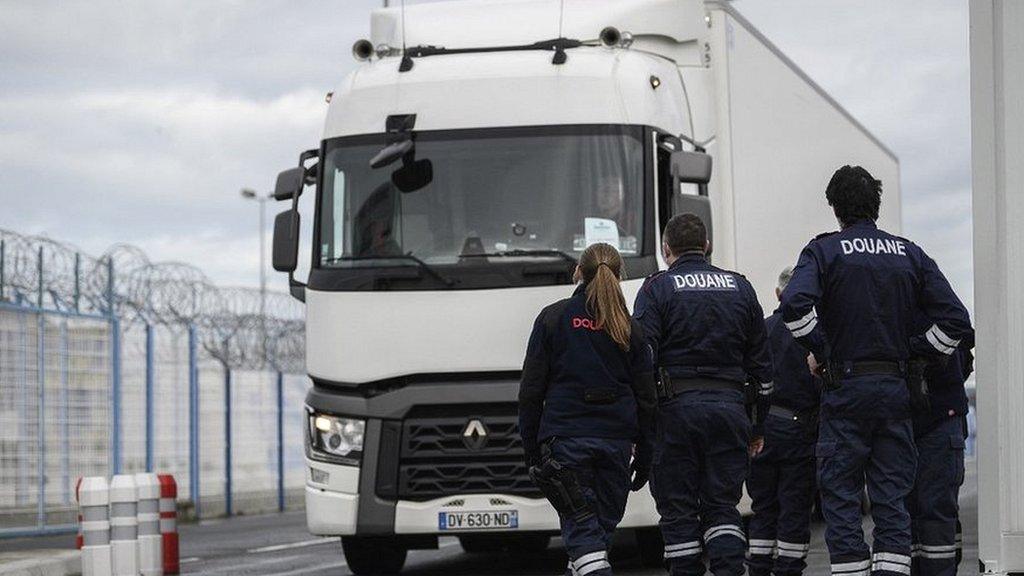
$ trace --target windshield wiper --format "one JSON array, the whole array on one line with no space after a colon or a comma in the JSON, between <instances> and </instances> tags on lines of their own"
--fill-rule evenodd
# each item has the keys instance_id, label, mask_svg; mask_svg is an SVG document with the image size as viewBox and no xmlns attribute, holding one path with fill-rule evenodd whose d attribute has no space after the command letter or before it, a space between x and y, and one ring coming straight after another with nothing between
<instances>
[{"instance_id":1,"label":"windshield wiper","mask_svg":"<svg viewBox=\"0 0 1024 576\"><path fill-rule=\"evenodd\" d=\"M557 257L575 264L577 263L577 259L565 252L555 249L545 249L531 250L515 249L511 250L489 253L476 253L460 255L460 258L481 258L504 257Z\"/></svg>"},{"instance_id":2,"label":"windshield wiper","mask_svg":"<svg viewBox=\"0 0 1024 576\"><path fill-rule=\"evenodd\" d=\"M426 273L446 286L450 287L456 284L454 280L443 275L438 272L432 266L421 259L409 253L407 254L367 256L343 256L328 259L324 262L351 261L384 260L405 260L413 262Z\"/></svg>"}]
</instances>

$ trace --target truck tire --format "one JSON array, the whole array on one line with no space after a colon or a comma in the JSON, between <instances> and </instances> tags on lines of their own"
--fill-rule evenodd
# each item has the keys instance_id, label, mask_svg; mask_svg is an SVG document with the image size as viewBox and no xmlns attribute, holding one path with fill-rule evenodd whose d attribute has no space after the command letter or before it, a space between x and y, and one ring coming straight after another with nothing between
<instances>
[{"instance_id":1,"label":"truck tire","mask_svg":"<svg viewBox=\"0 0 1024 576\"><path fill-rule=\"evenodd\" d=\"M664 544L659 527L651 527L649 528L639 528L635 530L635 536L642 565L648 568L665 568L664 551Z\"/></svg>"},{"instance_id":2,"label":"truck tire","mask_svg":"<svg viewBox=\"0 0 1024 576\"><path fill-rule=\"evenodd\" d=\"M395 538L383 537L342 537L341 541L345 559L349 569L357 576L380 576L398 574L403 568L407 554L407 548L400 544Z\"/></svg>"},{"instance_id":3,"label":"truck tire","mask_svg":"<svg viewBox=\"0 0 1024 576\"><path fill-rule=\"evenodd\" d=\"M465 552L473 554L495 553L503 551L523 553L540 553L548 547L550 540L550 536L546 534L472 534L459 536L460 544Z\"/></svg>"}]
</instances>

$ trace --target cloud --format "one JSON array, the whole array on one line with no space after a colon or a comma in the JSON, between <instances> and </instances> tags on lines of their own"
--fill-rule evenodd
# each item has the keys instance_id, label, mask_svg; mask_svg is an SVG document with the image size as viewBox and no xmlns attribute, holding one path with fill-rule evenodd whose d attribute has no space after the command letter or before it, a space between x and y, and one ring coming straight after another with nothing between
<instances>
[{"instance_id":1,"label":"cloud","mask_svg":"<svg viewBox=\"0 0 1024 576\"><path fill-rule=\"evenodd\" d=\"M216 282L256 284L256 204L239 199L239 187L269 189L278 171L295 163L298 152L318 143L325 110L323 97L355 66L348 51L355 40L369 35L369 12L380 0L231 1L150 0L146 2L40 0L0 4L0 227L66 239L96 254L117 241L142 245L154 259L182 259L198 264ZM939 261L966 300L971 300L969 110L966 6L958 0L935 1L928 8L883 0L816 2L806 0L738 1L735 6L901 157L904 233L922 245Z\"/></svg>"}]
</instances>

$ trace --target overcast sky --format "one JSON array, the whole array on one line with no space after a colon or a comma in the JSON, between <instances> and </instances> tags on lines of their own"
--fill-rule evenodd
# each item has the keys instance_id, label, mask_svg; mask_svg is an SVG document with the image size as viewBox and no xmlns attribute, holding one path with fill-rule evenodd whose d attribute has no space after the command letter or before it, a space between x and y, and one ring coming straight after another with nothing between
<instances>
[{"instance_id":1,"label":"overcast sky","mask_svg":"<svg viewBox=\"0 0 1024 576\"><path fill-rule=\"evenodd\" d=\"M239 197L241 186L269 190L278 171L295 164L299 150L317 146L326 106L323 98L353 66L351 44L369 33L369 10L381 2L362 0L309 1L262 0L30 1L0 0L0 228L51 236L98 254L116 242L140 245L154 259L193 262L220 284L256 285L258 276L257 206ZM960 0L932 0L926 4L885 0L738 0L734 5L813 78L895 151L901 160L904 232L934 256L965 301L971 304L970 137L967 3ZM273 286L284 289L281 275L271 274Z\"/></svg>"}]
</instances>

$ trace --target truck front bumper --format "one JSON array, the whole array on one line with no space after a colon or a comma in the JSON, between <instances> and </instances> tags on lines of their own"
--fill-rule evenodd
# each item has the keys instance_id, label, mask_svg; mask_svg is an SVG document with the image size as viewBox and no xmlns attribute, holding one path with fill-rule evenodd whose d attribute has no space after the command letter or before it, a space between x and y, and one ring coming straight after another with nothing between
<instances>
[{"instance_id":1,"label":"truck front bumper","mask_svg":"<svg viewBox=\"0 0 1024 576\"><path fill-rule=\"evenodd\" d=\"M518 514L518 527L508 531L527 532L553 532L559 530L558 515L545 499L501 494L467 494L448 496L420 502L400 500L394 503L393 534L437 534L448 533L439 530L439 514L443 512L471 511L480 512L515 510ZM307 459L305 499L308 529L313 535L357 535L359 502L358 483L360 468L336 465ZM657 519L654 503L646 487L639 492L631 493L623 519L619 527L650 527ZM313 469L318 472L318 480L323 480L322 474L328 474L325 482L313 482Z\"/></svg>"},{"instance_id":2,"label":"truck front bumper","mask_svg":"<svg viewBox=\"0 0 1024 576\"><path fill-rule=\"evenodd\" d=\"M335 465L311 460L306 458L306 469L305 504L308 530L314 535L356 535L359 500L358 485L360 469L356 467ZM313 471L317 473L317 482L313 478ZM328 475L324 482L323 474Z\"/></svg>"}]
</instances>

